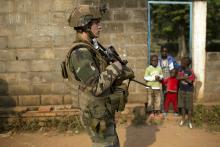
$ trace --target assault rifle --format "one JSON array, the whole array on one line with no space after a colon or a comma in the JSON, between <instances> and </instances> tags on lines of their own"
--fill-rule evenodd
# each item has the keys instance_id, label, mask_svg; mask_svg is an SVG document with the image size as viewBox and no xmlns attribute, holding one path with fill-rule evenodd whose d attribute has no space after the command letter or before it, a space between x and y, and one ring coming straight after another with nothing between
<instances>
[{"instance_id":1,"label":"assault rifle","mask_svg":"<svg viewBox=\"0 0 220 147\"><path fill-rule=\"evenodd\" d=\"M103 47L99 42L98 44L100 48L99 49L101 53L102 54L107 57L107 58L109 61L110 62L118 61L124 66L126 66L128 62L127 60L122 60L116 50L113 46L111 46L107 48ZM131 80L132 81L137 83L143 86L151 88L151 86L147 85L144 83L134 79L134 78L130 79L129 80L129 84Z\"/></svg>"}]
</instances>

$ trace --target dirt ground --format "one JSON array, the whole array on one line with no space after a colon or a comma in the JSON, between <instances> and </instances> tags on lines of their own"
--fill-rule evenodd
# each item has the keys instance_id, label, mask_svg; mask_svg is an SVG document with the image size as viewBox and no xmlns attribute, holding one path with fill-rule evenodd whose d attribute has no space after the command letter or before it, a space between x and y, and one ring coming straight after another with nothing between
<instances>
[{"instance_id":1,"label":"dirt ground","mask_svg":"<svg viewBox=\"0 0 220 147\"><path fill-rule=\"evenodd\" d=\"M185 126L180 128L175 121L166 121L163 125L159 126L143 126L139 127L129 126L118 126L117 130L120 138L121 147L181 147L220 147L220 133L212 133L202 129L195 129L197 128L190 129ZM91 147L92 145L90 139L86 133L75 134L70 132L63 133L53 132L41 133L43 132L37 132L35 133L31 133L7 134L0 134L0 147Z\"/></svg>"}]
</instances>

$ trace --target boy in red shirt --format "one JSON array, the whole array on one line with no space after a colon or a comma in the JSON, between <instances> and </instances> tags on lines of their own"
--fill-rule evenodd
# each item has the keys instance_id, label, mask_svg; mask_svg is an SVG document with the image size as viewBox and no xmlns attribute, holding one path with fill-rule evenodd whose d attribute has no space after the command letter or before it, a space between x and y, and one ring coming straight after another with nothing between
<instances>
[{"instance_id":1,"label":"boy in red shirt","mask_svg":"<svg viewBox=\"0 0 220 147\"><path fill-rule=\"evenodd\" d=\"M167 116L167 111L168 113L170 103L174 104L173 105L174 111L174 115L177 115L178 110L177 105L177 98L178 86L179 82L177 78L176 79L177 75L177 71L176 69L172 69L170 72L170 77L167 78L162 80L162 84L166 86L166 91L165 96L166 98L164 104L164 112L165 110L164 116Z\"/></svg>"}]
</instances>

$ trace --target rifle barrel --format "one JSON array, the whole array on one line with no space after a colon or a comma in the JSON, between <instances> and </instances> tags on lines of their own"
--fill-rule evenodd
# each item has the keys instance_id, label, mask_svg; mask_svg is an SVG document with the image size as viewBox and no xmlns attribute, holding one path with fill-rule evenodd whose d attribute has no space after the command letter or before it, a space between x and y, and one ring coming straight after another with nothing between
<instances>
[{"instance_id":1,"label":"rifle barrel","mask_svg":"<svg viewBox=\"0 0 220 147\"><path fill-rule=\"evenodd\" d=\"M138 83L146 87L150 87L148 88L152 87L146 84L141 82L134 79L131 79L131 81Z\"/></svg>"}]
</instances>

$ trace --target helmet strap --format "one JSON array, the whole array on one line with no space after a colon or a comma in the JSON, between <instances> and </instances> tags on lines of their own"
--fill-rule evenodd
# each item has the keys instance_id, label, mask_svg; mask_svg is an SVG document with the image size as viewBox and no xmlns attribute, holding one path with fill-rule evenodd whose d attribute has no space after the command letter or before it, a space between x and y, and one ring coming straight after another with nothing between
<instances>
[{"instance_id":1,"label":"helmet strap","mask_svg":"<svg viewBox=\"0 0 220 147\"><path fill-rule=\"evenodd\" d=\"M91 39L91 40L95 38L95 36L91 30L90 28L87 28L85 32L88 34L89 39Z\"/></svg>"}]
</instances>

